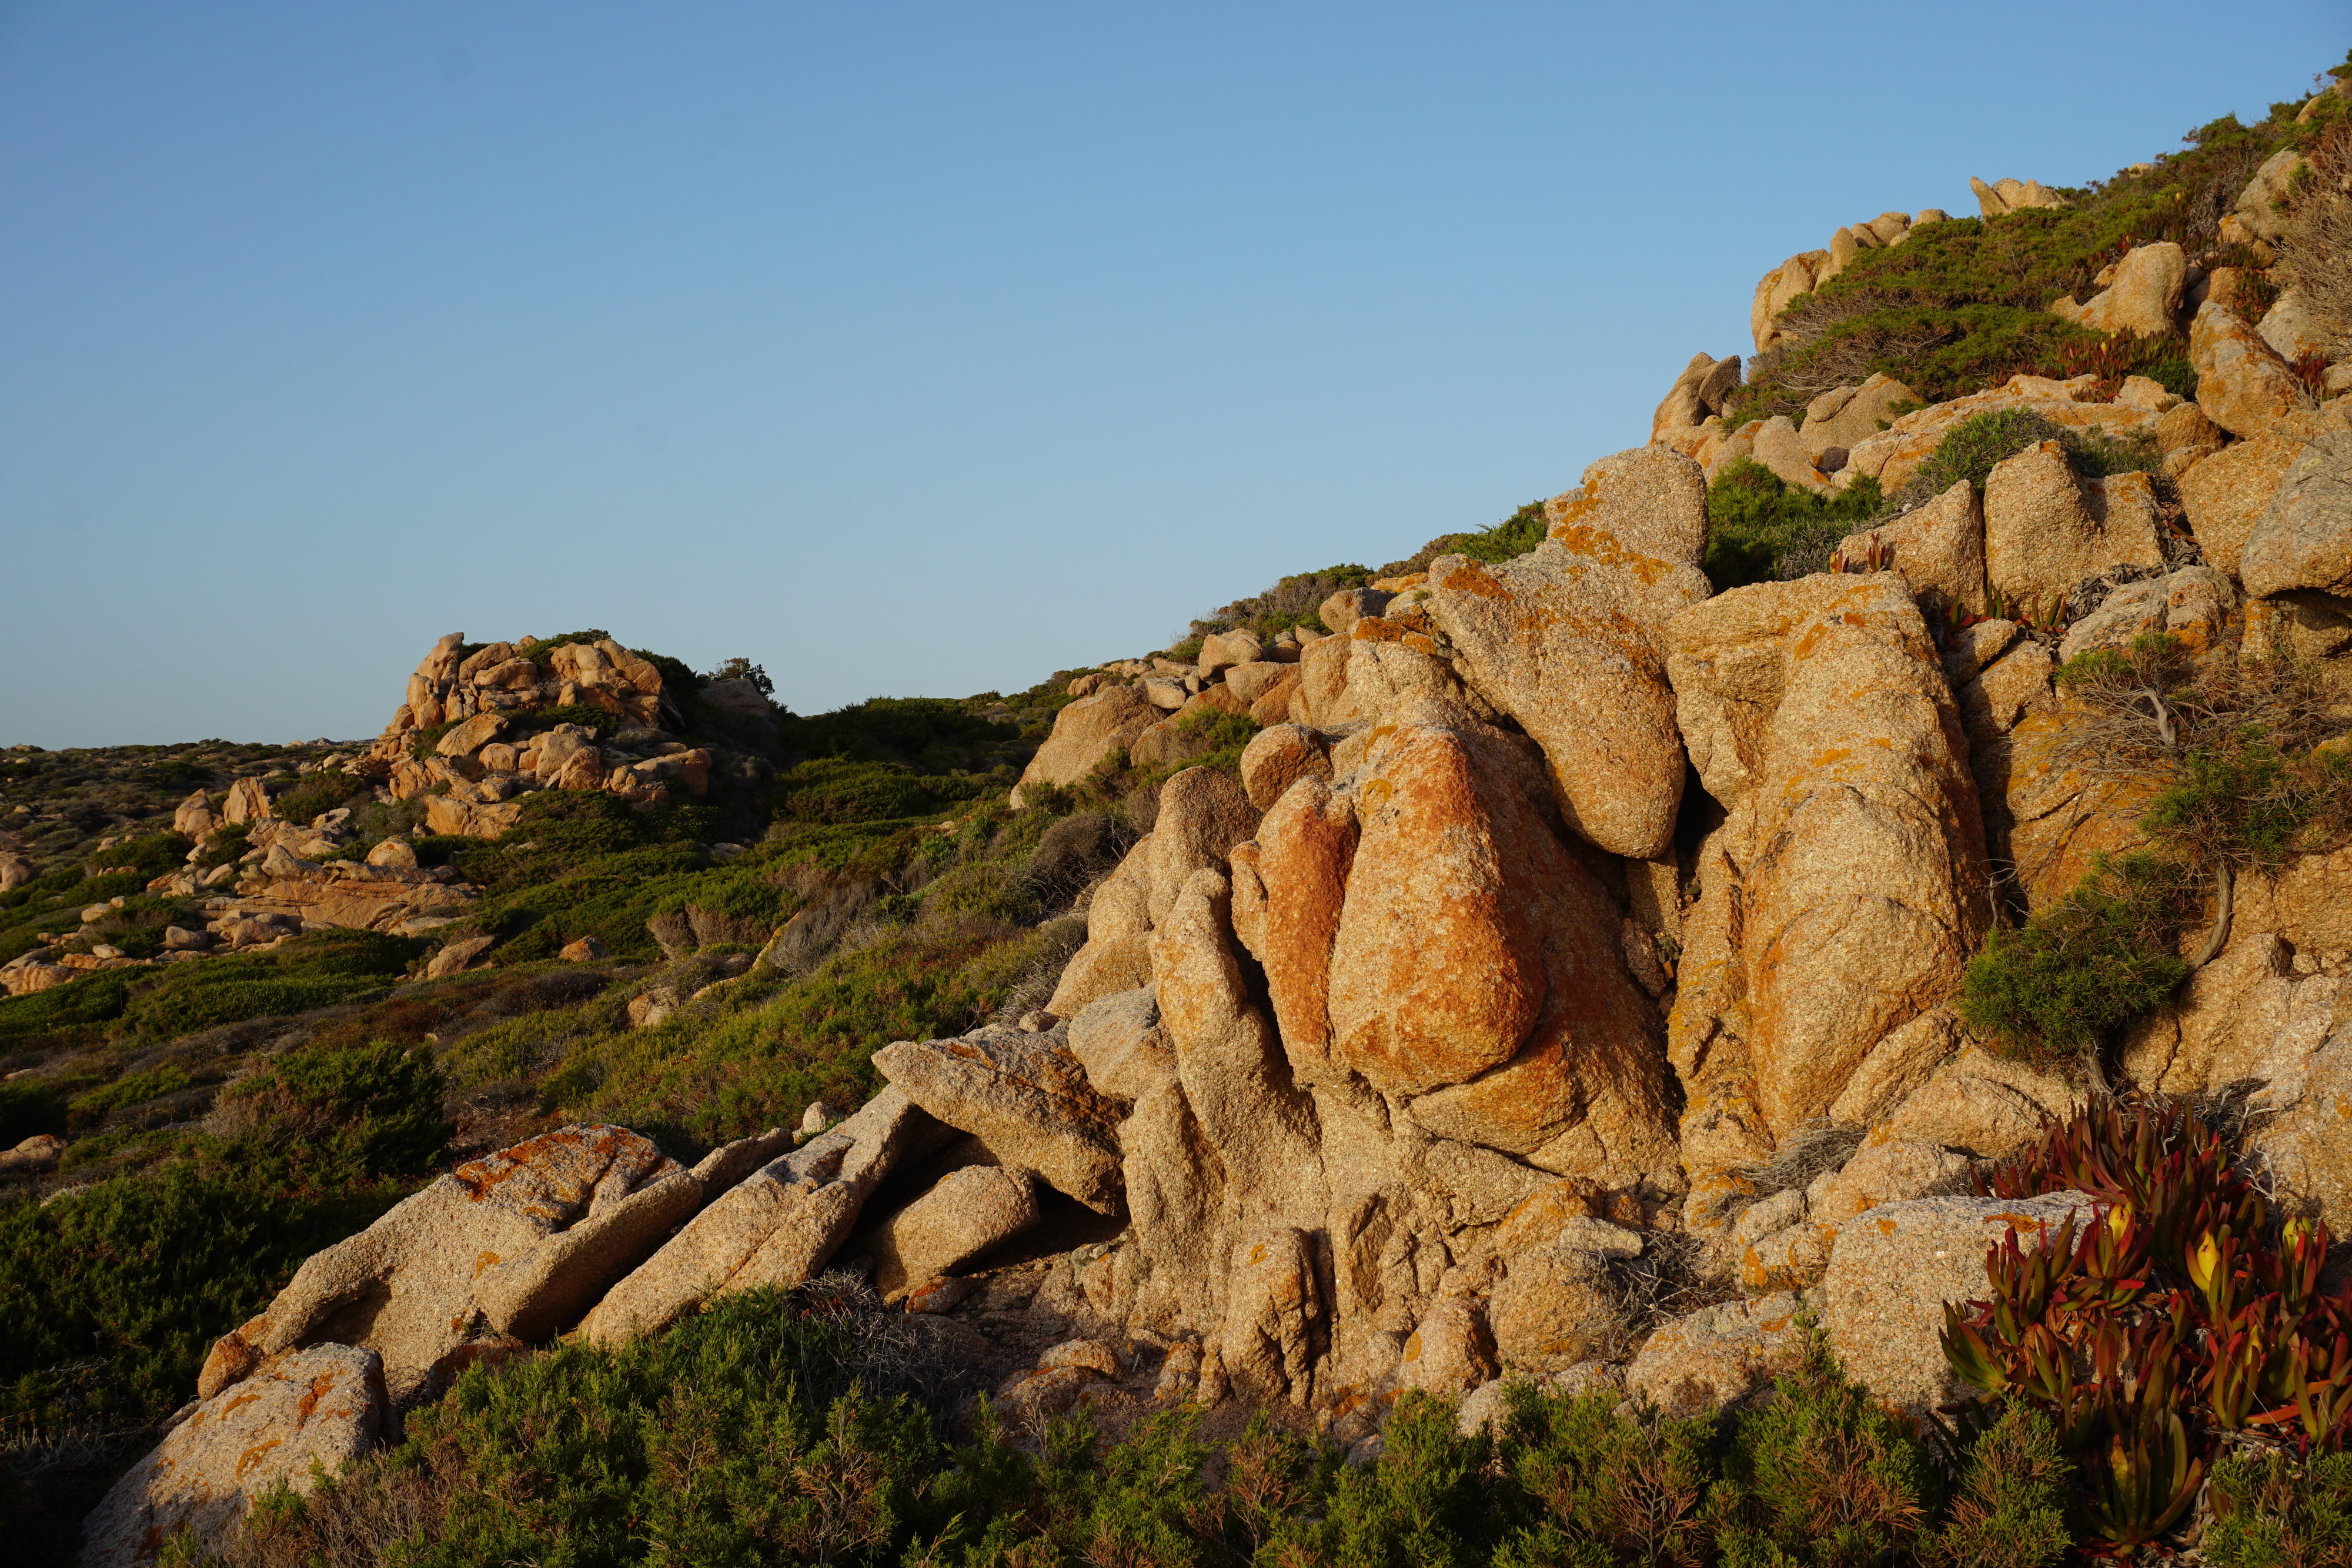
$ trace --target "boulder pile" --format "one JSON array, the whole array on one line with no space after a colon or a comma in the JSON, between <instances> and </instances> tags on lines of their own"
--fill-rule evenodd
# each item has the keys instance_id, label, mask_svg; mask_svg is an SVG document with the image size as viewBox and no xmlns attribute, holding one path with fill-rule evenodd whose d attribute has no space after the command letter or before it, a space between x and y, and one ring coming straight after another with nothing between
<instances>
[{"instance_id":1,"label":"boulder pile","mask_svg":"<svg viewBox=\"0 0 2352 1568\"><path fill-rule=\"evenodd\" d=\"M674 738L683 724L658 667L606 637L543 646L532 638L473 647L454 632L438 641L410 678L406 698L359 766L365 776L381 778L395 800L425 797L426 831L495 838L520 820L519 795L539 789L604 790L646 806L708 792L712 754ZM700 695L722 707L767 710L766 699L747 681L707 685ZM585 708L613 715L616 725L534 719L534 716Z\"/></svg>"}]
</instances>

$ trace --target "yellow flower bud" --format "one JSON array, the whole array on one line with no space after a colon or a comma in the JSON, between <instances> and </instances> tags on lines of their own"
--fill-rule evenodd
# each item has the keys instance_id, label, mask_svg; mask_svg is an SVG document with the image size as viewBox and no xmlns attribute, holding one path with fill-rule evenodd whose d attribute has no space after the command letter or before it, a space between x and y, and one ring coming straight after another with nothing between
<instances>
[{"instance_id":1,"label":"yellow flower bud","mask_svg":"<svg viewBox=\"0 0 2352 1568\"><path fill-rule=\"evenodd\" d=\"M2221 1257L2220 1248L2215 1237L2209 1232L2201 1237L2197 1246L2188 1254L2187 1264L2191 1279L2200 1291L2210 1293L2219 1274Z\"/></svg>"}]
</instances>

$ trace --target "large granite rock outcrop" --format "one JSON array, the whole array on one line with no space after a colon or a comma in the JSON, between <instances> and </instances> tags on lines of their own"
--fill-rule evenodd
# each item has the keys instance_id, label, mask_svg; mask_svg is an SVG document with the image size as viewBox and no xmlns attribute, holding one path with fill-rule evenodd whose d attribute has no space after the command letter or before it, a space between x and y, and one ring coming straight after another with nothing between
<instances>
[{"instance_id":1,"label":"large granite rock outcrop","mask_svg":"<svg viewBox=\"0 0 2352 1568\"><path fill-rule=\"evenodd\" d=\"M1695 1179L1756 1156L1797 1125L1828 1113L1877 1051L1906 1050L1906 1030L1950 997L1991 919L1982 822L1961 716L1924 623L1900 577L1825 575L1735 590L1683 613L1674 623L1669 658L1685 741L1706 787L1728 815L1700 851L1701 899L1689 915L1670 1040L1690 1104L1683 1122L1683 1159Z\"/></svg>"}]
</instances>

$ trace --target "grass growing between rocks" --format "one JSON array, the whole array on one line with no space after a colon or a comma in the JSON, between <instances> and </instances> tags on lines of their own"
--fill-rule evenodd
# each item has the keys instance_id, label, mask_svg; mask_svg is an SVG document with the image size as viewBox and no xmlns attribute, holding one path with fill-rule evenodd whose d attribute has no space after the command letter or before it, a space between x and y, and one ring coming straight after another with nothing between
<instances>
[{"instance_id":1,"label":"grass growing between rocks","mask_svg":"<svg viewBox=\"0 0 2352 1568\"><path fill-rule=\"evenodd\" d=\"M1228 631L1247 630L1266 640L1295 626L1324 632L1318 607L1333 593L1424 570L1431 560L1446 554L1462 554L1494 565L1533 550L1546 536L1545 503L1539 498L1522 505L1497 523L1472 530L1445 533L1429 541L1412 555L1375 570L1350 562L1286 576L1261 593L1231 602L1191 622L1186 636L1166 651L1171 659L1194 659L1205 636Z\"/></svg>"},{"instance_id":2,"label":"grass growing between rocks","mask_svg":"<svg viewBox=\"0 0 2352 1568\"><path fill-rule=\"evenodd\" d=\"M1262 1415L1231 1444L1203 1439L1197 1406L1169 1409L1112 1445L1082 1415L1015 1433L982 1407L960 1443L939 1419L956 1385L919 1327L837 1276L785 1295L764 1291L723 1298L664 1335L614 1352L567 1345L504 1370L469 1369L443 1403L413 1417L404 1444L364 1461L307 1500L274 1496L221 1561L243 1568L339 1561L465 1565L539 1556L554 1541L574 1564L719 1564L751 1561L934 1565L1318 1565L1901 1564L2052 1564L2065 1552L2064 1488L2042 1418L2011 1406L1951 1457L1954 1473L1839 1371L1818 1335L1805 1363L1757 1413L1674 1422L1602 1395L1571 1398L1516 1386L1499 1435L1462 1436L1447 1403L1411 1394L1394 1410L1377 1461L1350 1469L1331 1448L1276 1430Z\"/></svg>"},{"instance_id":3,"label":"grass growing between rocks","mask_svg":"<svg viewBox=\"0 0 2352 1568\"><path fill-rule=\"evenodd\" d=\"M1954 425L1908 480L1885 502L1888 512L1925 503L1964 480L1981 497L1991 470L2000 463L2047 441L2059 442L2074 471L2087 478L2159 468L2159 455L2150 437L2130 440L2109 437L2102 430L2078 431L2057 425L2042 416L2023 409L2003 409L1975 415Z\"/></svg>"}]
</instances>

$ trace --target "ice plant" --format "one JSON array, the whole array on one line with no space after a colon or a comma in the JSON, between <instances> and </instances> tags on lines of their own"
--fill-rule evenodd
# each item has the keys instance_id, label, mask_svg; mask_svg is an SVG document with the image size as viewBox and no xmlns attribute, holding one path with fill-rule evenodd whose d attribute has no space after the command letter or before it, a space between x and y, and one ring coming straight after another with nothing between
<instances>
[{"instance_id":1,"label":"ice plant","mask_svg":"<svg viewBox=\"0 0 2352 1568\"><path fill-rule=\"evenodd\" d=\"M2318 1283L2329 1240L2325 1224L2305 1218L2273 1226L2263 1198L2235 1169L2219 1136L2176 1106L2143 1103L2130 1111L2111 1103L2058 1125L1976 1180L1979 1193L2011 1198L2074 1189L2098 1200L2088 1220L2022 1239L2013 1228L1987 1253L1988 1296L1946 1311L1943 1347L1956 1375L1977 1390L2021 1398L2046 1413L2076 1458L2078 1511L2108 1555L2125 1554L2175 1526L2191 1506L2228 1434L2269 1428L2305 1451L2342 1449L2352 1436L2352 1295L2322 1296Z\"/></svg>"}]
</instances>

